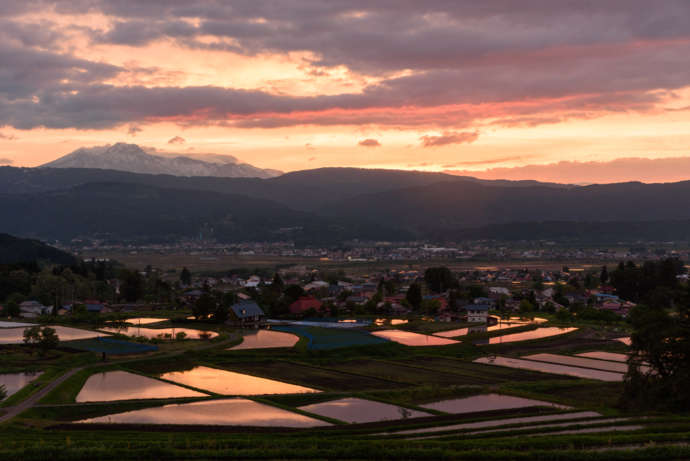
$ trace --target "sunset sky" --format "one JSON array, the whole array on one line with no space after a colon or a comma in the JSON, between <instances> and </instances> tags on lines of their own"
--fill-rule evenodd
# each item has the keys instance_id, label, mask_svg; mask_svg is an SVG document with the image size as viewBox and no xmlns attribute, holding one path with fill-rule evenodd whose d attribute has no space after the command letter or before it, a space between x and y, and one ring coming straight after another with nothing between
<instances>
[{"instance_id":1,"label":"sunset sky","mask_svg":"<svg viewBox=\"0 0 690 461\"><path fill-rule=\"evenodd\" d=\"M443 171L480 176L576 182L602 182L633 179L656 181L690 179L690 0L561 1L555 0L436 1L402 0L361 1L285 0L266 1L124 0L75 0L63 1L1 0L0 5L0 165L33 166L48 162L77 148L124 141L165 151L229 154L256 166L286 171L329 166L377 167Z\"/></svg>"}]
</instances>

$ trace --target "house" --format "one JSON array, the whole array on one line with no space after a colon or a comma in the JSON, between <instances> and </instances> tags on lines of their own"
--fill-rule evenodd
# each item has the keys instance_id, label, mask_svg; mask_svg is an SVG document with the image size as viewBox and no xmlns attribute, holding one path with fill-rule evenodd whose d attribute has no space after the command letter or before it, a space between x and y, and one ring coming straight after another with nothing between
<instances>
[{"instance_id":1,"label":"house","mask_svg":"<svg viewBox=\"0 0 690 461\"><path fill-rule=\"evenodd\" d=\"M85 300L84 302L87 312L96 313L107 313L112 311L105 304L100 302L96 300Z\"/></svg>"},{"instance_id":2,"label":"house","mask_svg":"<svg viewBox=\"0 0 690 461\"><path fill-rule=\"evenodd\" d=\"M495 300L492 299L487 297L478 297L473 300L473 304L480 305L485 305L492 306L495 304Z\"/></svg>"},{"instance_id":3,"label":"house","mask_svg":"<svg viewBox=\"0 0 690 461\"><path fill-rule=\"evenodd\" d=\"M37 317L41 315L49 314L52 309L52 307L42 305L42 304L37 301L25 301L20 304L20 316L26 318L33 318Z\"/></svg>"},{"instance_id":4,"label":"house","mask_svg":"<svg viewBox=\"0 0 690 461\"><path fill-rule=\"evenodd\" d=\"M324 281L312 281L303 287L304 291L318 290L319 289L324 288L328 288L329 287L329 283Z\"/></svg>"},{"instance_id":5,"label":"house","mask_svg":"<svg viewBox=\"0 0 690 461\"><path fill-rule=\"evenodd\" d=\"M310 296L301 296L294 302L289 306L289 309L292 314L301 314L311 309L320 310L322 303L314 297Z\"/></svg>"},{"instance_id":6,"label":"house","mask_svg":"<svg viewBox=\"0 0 690 461\"><path fill-rule=\"evenodd\" d=\"M473 323L486 323L488 318L488 314L490 306L486 304L473 304L465 306L467 312L467 321Z\"/></svg>"},{"instance_id":7,"label":"house","mask_svg":"<svg viewBox=\"0 0 690 461\"><path fill-rule=\"evenodd\" d=\"M245 289L246 288L255 288L259 286L261 282L261 278L257 275L253 275L248 278L244 284Z\"/></svg>"},{"instance_id":8,"label":"house","mask_svg":"<svg viewBox=\"0 0 690 461\"><path fill-rule=\"evenodd\" d=\"M226 323L241 327L252 326L258 328L261 323L265 318L265 314L255 301L240 301L230 307L231 314L230 317Z\"/></svg>"},{"instance_id":9,"label":"house","mask_svg":"<svg viewBox=\"0 0 690 461\"><path fill-rule=\"evenodd\" d=\"M494 296L498 297L503 296L510 296L510 292L507 287L494 286L493 287L489 287L489 292L490 296Z\"/></svg>"}]
</instances>

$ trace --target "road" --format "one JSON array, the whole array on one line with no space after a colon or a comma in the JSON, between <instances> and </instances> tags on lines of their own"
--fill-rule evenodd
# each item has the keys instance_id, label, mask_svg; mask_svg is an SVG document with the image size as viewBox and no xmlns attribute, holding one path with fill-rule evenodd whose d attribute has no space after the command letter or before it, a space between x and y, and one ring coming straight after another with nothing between
<instances>
[{"instance_id":1,"label":"road","mask_svg":"<svg viewBox=\"0 0 690 461\"><path fill-rule=\"evenodd\" d=\"M0 416L0 424L8 421L16 416L32 407L50 392L75 374L86 367L78 367L68 371L37 392L15 406L7 407L1 409L6 412Z\"/></svg>"}]
</instances>

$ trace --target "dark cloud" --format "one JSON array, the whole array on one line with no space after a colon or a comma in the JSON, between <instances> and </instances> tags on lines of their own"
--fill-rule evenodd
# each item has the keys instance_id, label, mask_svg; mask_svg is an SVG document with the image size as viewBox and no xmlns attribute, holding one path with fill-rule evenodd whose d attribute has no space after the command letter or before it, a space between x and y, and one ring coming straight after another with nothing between
<instances>
[{"instance_id":1,"label":"dark cloud","mask_svg":"<svg viewBox=\"0 0 690 461\"><path fill-rule=\"evenodd\" d=\"M365 139L358 142L358 145L364 147L370 147L368 148L375 147L380 147L381 143L377 140L376 139L368 138L369 139Z\"/></svg>"},{"instance_id":2,"label":"dark cloud","mask_svg":"<svg viewBox=\"0 0 690 461\"><path fill-rule=\"evenodd\" d=\"M134 125L130 125L127 131L129 135L134 137L135 136L140 132L144 130L138 126Z\"/></svg>"},{"instance_id":3,"label":"dark cloud","mask_svg":"<svg viewBox=\"0 0 690 461\"><path fill-rule=\"evenodd\" d=\"M0 158L0 165L11 165L15 162L11 159L7 158Z\"/></svg>"},{"instance_id":4,"label":"dark cloud","mask_svg":"<svg viewBox=\"0 0 690 461\"><path fill-rule=\"evenodd\" d=\"M445 132L439 136L424 135L419 139L422 143L423 147L435 147L453 144L472 143L479 137L479 133L475 131L476 132Z\"/></svg>"},{"instance_id":5,"label":"dark cloud","mask_svg":"<svg viewBox=\"0 0 690 461\"><path fill-rule=\"evenodd\" d=\"M653 9L643 0L560 2L544 0L469 2L399 0L322 2L317 0L236 1L232 2L165 0L135 2L123 0L25 1L9 0L0 4L0 123L22 128L43 127L103 128L163 119L183 124L221 123L246 128L269 128L302 125L385 125L397 127L431 127L453 131L475 127L484 119L501 126L533 126L576 118L590 118L613 112L649 111L669 97L670 91L690 85L690 42L687 25L690 21L690 1L668 0ZM327 66L345 65L350 69L382 77L360 93L305 97L294 97L262 91L215 87L116 87L104 84L127 69L55 52L66 26L46 21L30 24L14 20L13 16L30 11L51 11L62 13L99 11L109 15L113 26L105 32L94 29L89 32L93 43L116 43L136 47L163 37L188 47L225 49L249 55L268 52L310 51L313 61L306 64L308 74L323 75ZM430 146L446 143L445 136L429 138ZM156 69L138 71L155 73Z\"/></svg>"},{"instance_id":6,"label":"dark cloud","mask_svg":"<svg viewBox=\"0 0 690 461\"><path fill-rule=\"evenodd\" d=\"M185 139L179 136L175 136L169 140L168 143L169 144L183 144L187 141Z\"/></svg>"},{"instance_id":7,"label":"dark cloud","mask_svg":"<svg viewBox=\"0 0 690 461\"><path fill-rule=\"evenodd\" d=\"M1 132L0 133L0 139L7 140L14 140L19 139L14 135L7 135Z\"/></svg>"}]
</instances>

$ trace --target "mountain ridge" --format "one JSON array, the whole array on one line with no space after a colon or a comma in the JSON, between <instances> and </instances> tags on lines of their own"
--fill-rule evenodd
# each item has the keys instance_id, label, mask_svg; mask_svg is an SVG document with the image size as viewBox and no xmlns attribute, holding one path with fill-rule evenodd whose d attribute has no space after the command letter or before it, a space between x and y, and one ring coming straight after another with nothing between
<instances>
[{"instance_id":1,"label":"mountain ridge","mask_svg":"<svg viewBox=\"0 0 690 461\"><path fill-rule=\"evenodd\" d=\"M208 154L194 155L164 153L158 154L151 150L147 151L135 144L120 143L109 145L80 148L53 161L43 164L38 168L83 168L122 171L134 173L149 174L169 174L175 176L180 176L238 177L246 177L269 178L283 173L276 170L263 169L244 163L239 163L235 157ZM227 161L222 161L222 157L227 157Z\"/></svg>"}]
</instances>

